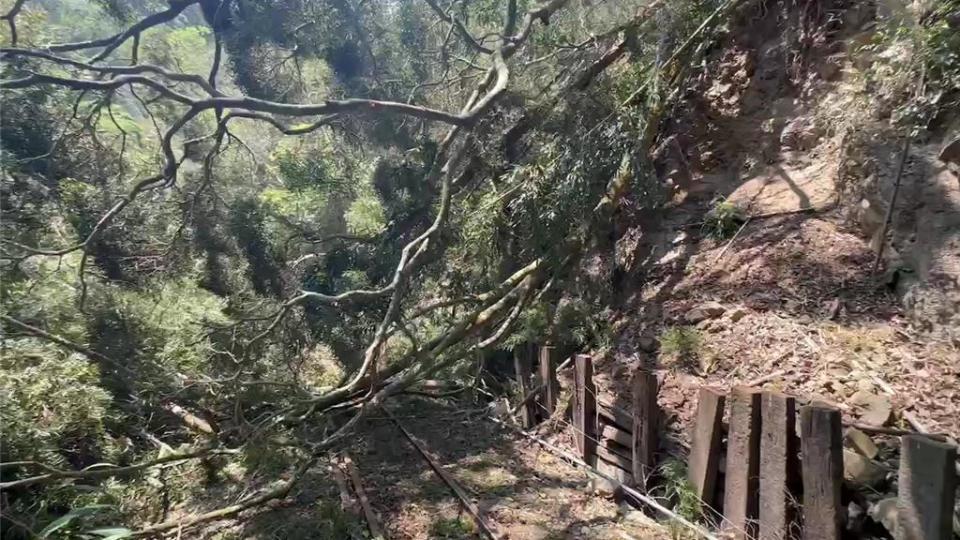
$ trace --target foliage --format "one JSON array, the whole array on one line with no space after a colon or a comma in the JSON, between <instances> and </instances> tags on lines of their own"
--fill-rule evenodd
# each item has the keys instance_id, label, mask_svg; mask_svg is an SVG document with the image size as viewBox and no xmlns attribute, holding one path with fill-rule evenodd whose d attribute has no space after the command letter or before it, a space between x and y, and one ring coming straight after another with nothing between
<instances>
[{"instance_id":1,"label":"foliage","mask_svg":"<svg viewBox=\"0 0 960 540\"><path fill-rule=\"evenodd\" d=\"M703 338L701 334L697 329L683 326L672 326L663 331L660 337L660 348L661 354L678 362L679 363L688 365L696 362L700 355L703 344Z\"/></svg>"},{"instance_id":2,"label":"foliage","mask_svg":"<svg viewBox=\"0 0 960 540\"><path fill-rule=\"evenodd\" d=\"M862 47L861 53L869 55L874 60L866 71L868 90L888 107L892 108L891 119L895 125L923 129L936 120L941 111L950 111L960 103L960 34L951 20L960 12L960 0L941 1L919 21L911 20L910 16L888 18L880 25L871 42Z\"/></svg>"},{"instance_id":3,"label":"foliage","mask_svg":"<svg viewBox=\"0 0 960 540\"><path fill-rule=\"evenodd\" d=\"M704 515L700 500L697 496L695 490L688 480L687 467L683 461L673 458L669 458L659 467L662 483L663 497L672 502L674 512L686 519L695 522L700 521Z\"/></svg>"},{"instance_id":4,"label":"foliage","mask_svg":"<svg viewBox=\"0 0 960 540\"><path fill-rule=\"evenodd\" d=\"M105 428L107 419L110 396L99 384L98 368L80 354L67 354L51 345L31 339L6 340L0 364L0 389L5 405L0 413L4 428L3 461L34 460L58 466L88 464L111 459L117 447Z\"/></svg>"},{"instance_id":5,"label":"foliage","mask_svg":"<svg viewBox=\"0 0 960 540\"><path fill-rule=\"evenodd\" d=\"M445 539L453 540L471 537L477 533L476 526L473 521L465 517L459 517L457 518L440 518L433 522L431 526L430 533L432 538Z\"/></svg>"},{"instance_id":6,"label":"foliage","mask_svg":"<svg viewBox=\"0 0 960 540\"><path fill-rule=\"evenodd\" d=\"M46 486L18 497L14 509L71 532L118 524L132 527L163 515L157 499L186 506L197 503L208 482L225 481L228 491L259 475L277 477L337 428L357 409L343 399L371 399L377 376L319 408L331 390L356 376L370 347L377 367L419 376L436 366L440 375L466 381L473 348L506 323L501 348L548 336L559 344L604 350L612 344L609 305L615 268L609 259L613 215L622 194L629 212L656 206L664 199L647 158L664 99L662 60L717 2L683 1L638 27L629 53L584 88L570 85L623 36L612 30L648 3L644 0L572 3L536 24L511 44L509 86L483 115L456 130L410 110L461 111L493 62L423 2L375 3L335 0L203 1L162 24L151 26L97 61L98 66L127 66L133 61L156 65L135 74L154 82L105 90L97 88L121 77L84 66L102 47L62 48L63 63L36 56L11 57L2 68L4 81L18 81L34 72L79 81L72 87L11 83L2 95L2 158L3 314L13 319L2 362L3 424L16 434L4 443L3 459L33 459L72 470L105 460L128 463L151 458L158 448L187 448L212 442L169 411L172 403L220 425L217 444L243 448L239 461L194 462L84 485ZM55 0L27 3L17 19L20 45L77 43L109 36L179 3ZM503 1L453 3L447 12L488 49L503 31ZM333 98L345 109L322 117L282 113L248 97L322 105ZM215 93L239 98L192 116L209 83L165 75L156 68L217 83ZM500 283L533 261L540 261L518 295ZM470 522L437 522L437 536L471 534ZM330 537L347 537L343 516L327 508ZM405 246L413 247L415 264L396 272ZM624 99L653 79L653 91L626 105ZM503 135L518 125L527 127L507 149ZM450 204L441 206L442 179L449 179ZM109 511L80 517L90 505L109 505ZM439 226L426 243L411 244L435 223ZM217 46L222 45L220 71L211 77ZM588 273L578 261L585 252L595 265ZM385 100L405 114L378 112ZM260 108L254 118L230 116ZM521 13L536 3L516 2ZM297 534L293 524L276 535ZM506 317L522 307L518 322Z\"/></svg>"},{"instance_id":7,"label":"foliage","mask_svg":"<svg viewBox=\"0 0 960 540\"><path fill-rule=\"evenodd\" d=\"M706 235L720 240L727 239L733 236L745 222L745 218L742 210L730 201L722 199L717 199L713 204L711 208L705 216L702 228Z\"/></svg>"}]
</instances>

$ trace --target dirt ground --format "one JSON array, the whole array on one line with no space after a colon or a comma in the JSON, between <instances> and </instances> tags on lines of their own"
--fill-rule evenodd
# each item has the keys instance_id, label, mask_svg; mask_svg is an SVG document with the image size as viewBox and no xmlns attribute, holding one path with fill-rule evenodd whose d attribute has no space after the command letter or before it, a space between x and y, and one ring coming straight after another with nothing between
<instances>
[{"instance_id":1,"label":"dirt ground","mask_svg":"<svg viewBox=\"0 0 960 540\"><path fill-rule=\"evenodd\" d=\"M501 538L513 540L582 539L614 540L683 538L682 532L665 527L626 504L620 504L608 493L595 490L597 480L525 438L486 419L486 409L469 409L462 403L414 398L391 401L393 414L463 488ZM381 409L366 416L345 448L332 457L349 456L355 464L371 506L388 539L432 539L445 540L486 538L456 496ZM345 540L372 537L359 507L341 504L341 492L328 461L322 461L306 473L286 498L241 514L240 519L217 522L183 537L213 540ZM264 476L241 492L237 487L226 483L220 497L210 497L204 504L212 508L243 497L246 492L260 491L281 478ZM545 436L555 443L570 442L569 434L559 430ZM196 501L191 503L192 512L198 510Z\"/></svg>"},{"instance_id":2,"label":"dirt ground","mask_svg":"<svg viewBox=\"0 0 960 540\"><path fill-rule=\"evenodd\" d=\"M512 540L570 539L670 538L668 531L625 506L621 507L610 498L594 494L587 474L544 450L534 442L521 438L482 417L482 412L462 412L457 408L419 399L394 412L410 433L432 450L436 458L460 483L502 535ZM360 432L360 440L352 454L370 487L371 502L380 512L389 537L395 539L436 538L479 538L475 525L458 500L393 424L380 415L373 415Z\"/></svg>"}]
</instances>

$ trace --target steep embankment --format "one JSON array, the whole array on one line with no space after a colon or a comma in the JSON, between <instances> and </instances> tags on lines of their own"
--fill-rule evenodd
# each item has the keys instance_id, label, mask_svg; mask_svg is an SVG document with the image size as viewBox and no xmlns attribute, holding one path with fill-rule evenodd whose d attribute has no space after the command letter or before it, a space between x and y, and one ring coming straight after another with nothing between
<instances>
[{"instance_id":1,"label":"steep embankment","mask_svg":"<svg viewBox=\"0 0 960 540\"><path fill-rule=\"evenodd\" d=\"M611 386L623 385L630 368L641 364L660 371L663 401L679 434L684 433L696 399L696 389L706 383L727 387L756 380L803 397L837 403L850 421L912 425L960 438L960 187L957 170L938 157L952 133L949 117L914 139L906 159L890 232L878 273L872 269L901 156L902 139L891 126L891 106L871 93L868 73L876 56L906 54L897 50L862 49L875 37L878 16L859 4L828 10L826 6L794 13L753 11L740 21L706 67L696 92L688 92L672 119L656 157L663 184L672 191L672 201L658 212L623 221L615 257L626 271L624 300L613 320L617 340L607 368ZM718 239L709 235L716 225L703 223L712 210L737 234ZM747 222L723 218L735 208Z\"/></svg>"}]
</instances>

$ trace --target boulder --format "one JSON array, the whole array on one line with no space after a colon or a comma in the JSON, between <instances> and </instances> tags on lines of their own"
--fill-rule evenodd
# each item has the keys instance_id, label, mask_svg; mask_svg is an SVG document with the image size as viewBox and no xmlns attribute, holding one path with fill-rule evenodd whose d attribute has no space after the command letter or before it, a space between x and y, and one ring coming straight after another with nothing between
<instances>
[{"instance_id":1,"label":"boulder","mask_svg":"<svg viewBox=\"0 0 960 540\"><path fill-rule=\"evenodd\" d=\"M960 165L960 137L957 137L944 146L939 155L939 159L945 163L952 162Z\"/></svg>"},{"instance_id":2,"label":"boulder","mask_svg":"<svg viewBox=\"0 0 960 540\"><path fill-rule=\"evenodd\" d=\"M788 123L784 128L780 136L780 142L783 147L793 150L807 150L813 148L817 143L822 135L822 131L813 119L802 117L798 117Z\"/></svg>"},{"instance_id":3,"label":"boulder","mask_svg":"<svg viewBox=\"0 0 960 540\"><path fill-rule=\"evenodd\" d=\"M860 417L863 422L870 425L878 426L882 426L889 422L892 416L893 409L890 400L886 397L867 391L859 390L850 397L849 402L860 410Z\"/></svg>"},{"instance_id":4,"label":"boulder","mask_svg":"<svg viewBox=\"0 0 960 540\"><path fill-rule=\"evenodd\" d=\"M870 436L858 429L854 428L849 428L846 432L844 442L847 446L861 455L869 459L875 459L879 452L878 448Z\"/></svg>"},{"instance_id":5,"label":"boulder","mask_svg":"<svg viewBox=\"0 0 960 540\"><path fill-rule=\"evenodd\" d=\"M844 449L843 454L844 480L853 485L860 486L864 486L874 488L880 485L886 478L887 471L884 467L861 455L853 451Z\"/></svg>"},{"instance_id":6,"label":"boulder","mask_svg":"<svg viewBox=\"0 0 960 540\"><path fill-rule=\"evenodd\" d=\"M727 308L716 302L707 302L690 309L684 316L684 320L690 324L695 324L708 319L713 319L719 317L724 314Z\"/></svg>"}]
</instances>

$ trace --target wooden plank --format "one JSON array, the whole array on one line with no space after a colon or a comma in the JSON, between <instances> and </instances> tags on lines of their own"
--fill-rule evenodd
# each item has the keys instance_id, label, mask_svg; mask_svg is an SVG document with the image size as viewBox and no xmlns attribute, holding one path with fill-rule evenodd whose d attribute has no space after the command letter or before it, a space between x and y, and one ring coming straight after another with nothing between
<instances>
[{"instance_id":1,"label":"wooden plank","mask_svg":"<svg viewBox=\"0 0 960 540\"><path fill-rule=\"evenodd\" d=\"M801 407L801 440L803 499L803 540L840 540L845 514L841 500L841 487L843 476L843 438L840 411L835 408L817 404Z\"/></svg>"},{"instance_id":2,"label":"wooden plank","mask_svg":"<svg viewBox=\"0 0 960 540\"><path fill-rule=\"evenodd\" d=\"M552 346L541 346L539 353L539 368L540 378L543 389L540 395L540 404L544 408L540 411L547 417L551 416L554 412L556 407L559 391L559 384L556 373L556 358L558 357L556 348Z\"/></svg>"},{"instance_id":3,"label":"wooden plank","mask_svg":"<svg viewBox=\"0 0 960 540\"><path fill-rule=\"evenodd\" d=\"M721 450L722 432L722 420L726 398L719 390L703 386L700 391L688 468L688 478L696 495L705 507L712 508L716 506L715 495Z\"/></svg>"},{"instance_id":4,"label":"wooden plank","mask_svg":"<svg viewBox=\"0 0 960 540\"><path fill-rule=\"evenodd\" d=\"M338 487L341 502L340 506L342 511L355 516L359 516L358 506L350 490L343 470L340 463L335 460L329 468L330 473Z\"/></svg>"},{"instance_id":5,"label":"wooden plank","mask_svg":"<svg viewBox=\"0 0 960 540\"><path fill-rule=\"evenodd\" d=\"M796 529L799 463L798 458L798 442L796 434L796 406L794 397L772 392L763 392L761 400L761 416L760 474L759 491L760 502L759 515L759 538L764 540L769 539L784 539L796 537Z\"/></svg>"},{"instance_id":6,"label":"wooden plank","mask_svg":"<svg viewBox=\"0 0 960 540\"><path fill-rule=\"evenodd\" d=\"M605 447L601 446L597 448L597 456L607 462L629 473L632 471L632 461L617 453L611 451Z\"/></svg>"},{"instance_id":7,"label":"wooden plank","mask_svg":"<svg viewBox=\"0 0 960 540\"><path fill-rule=\"evenodd\" d=\"M612 424L627 432L633 433L633 416L631 412L619 406L614 404L614 400L609 395L599 395L597 398L597 413L605 418Z\"/></svg>"},{"instance_id":8,"label":"wooden plank","mask_svg":"<svg viewBox=\"0 0 960 540\"><path fill-rule=\"evenodd\" d=\"M952 538L952 515L958 481L955 464L958 450L952 445L936 441L921 435L908 435L901 438L901 458L899 472L898 517L900 540L948 540Z\"/></svg>"},{"instance_id":9,"label":"wooden plank","mask_svg":"<svg viewBox=\"0 0 960 540\"><path fill-rule=\"evenodd\" d=\"M593 373L592 358L588 355L578 354L575 359L574 372L575 385L573 415L576 445L582 459L588 463L594 463L597 450L596 440L597 436L596 421L596 394Z\"/></svg>"},{"instance_id":10,"label":"wooden plank","mask_svg":"<svg viewBox=\"0 0 960 540\"><path fill-rule=\"evenodd\" d=\"M526 396L531 386L531 345L525 344L515 348L514 353L515 374L519 389L518 396ZM532 428L536 423L535 407L530 403L524 404L520 407L521 422L525 429Z\"/></svg>"},{"instance_id":11,"label":"wooden plank","mask_svg":"<svg viewBox=\"0 0 960 540\"><path fill-rule=\"evenodd\" d=\"M601 416L601 436L601 440L610 440L629 448L633 442L633 438L632 434L623 430L612 424L608 424L603 421L604 420Z\"/></svg>"},{"instance_id":12,"label":"wooden plank","mask_svg":"<svg viewBox=\"0 0 960 540\"><path fill-rule=\"evenodd\" d=\"M353 461L348 454L344 454L343 462L353 485L356 494L360 502L372 538L376 540L385 540L386 536L382 528L379 523L379 519L373 510L362 484L362 480L358 470Z\"/></svg>"},{"instance_id":13,"label":"wooden plank","mask_svg":"<svg viewBox=\"0 0 960 540\"><path fill-rule=\"evenodd\" d=\"M632 463L632 455L630 447L622 445L613 441L603 441L602 446L612 453L620 456L624 459Z\"/></svg>"},{"instance_id":14,"label":"wooden plank","mask_svg":"<svg viewBox=\"0 0 960 540\"><path fill-rule=\"evenodd\" d=\"M734 388L731 392L729 430L727 447L723 529L737 539L749 539L756 538L756 524L759 514L760 443L761 435L761 392L757 390L742 386Z\"/></svg>"},{"instance_id":15,"label":"wooden plank","mask_svg":"<svg viewBox=\"0 0 960 540\"><path fill-rule=\"evenodd\" d=\"M496 531L496 526L485 519L479 508L475 505L461 486L439 463L423 443L413 436L392 414L386 407L382 407L385 413L389 417L408 440L427 462L434 471L448 486L461 501L462 505L467 509L480 529L491 539L498 540L503 537Z\"/></svg>"},{"instance_id":16,"label":"wooden plank","mask_svg":"<svg viewBox=\"0 0 960 540\"><path fill-rule=\"evenodd\" d=\"M633 419L630 449L632 453L633 468L632 473L634 480L639 483L645 483L645 479L651 474L656 464L655 454L659 446L658 432L661 413L657 402L658 392L658 384L656 375L648 371L639 371L635 374L632 384Z\"/></svg>"}]
</instances>

